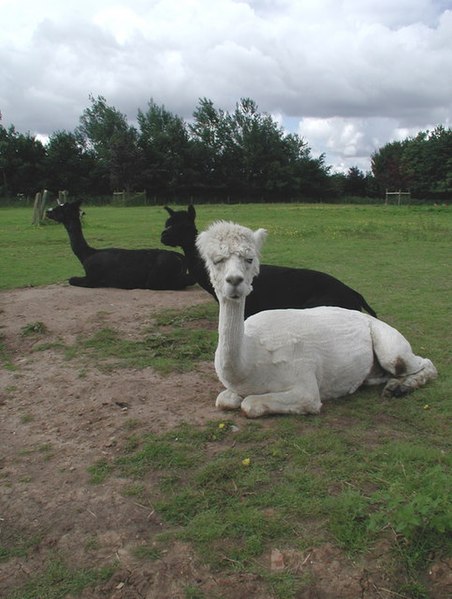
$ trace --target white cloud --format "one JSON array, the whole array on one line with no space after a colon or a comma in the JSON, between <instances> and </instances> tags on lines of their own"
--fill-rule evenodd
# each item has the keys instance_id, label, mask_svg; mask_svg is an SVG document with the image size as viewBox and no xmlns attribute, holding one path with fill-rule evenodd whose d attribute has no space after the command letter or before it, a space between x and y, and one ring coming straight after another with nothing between
<instances>
[{"instance_id":1,"label":"white cloud","mask_svg":"<svg viewBox=\"0 0 452 599\"><path fill-rule=\"evenodd\" d=\"M356 166L365 172L370 170L370 158L372 154L388 142L399 141L414 136L422 129L432 130L438 123L428 123L422 127L400 127L396 119L377 117L364 119L358 118L331 117L333 118L304 118L299 123L297 132L308 141L315 157L325 153L326 163L334 166L333 171L346 172L351 166ZM449 120L445 126L451 125Z\"/></svg>"},{"instance_id":2,"label":"white cloud","mask_svg":"<svg viewBox=\"0 0 452 599\"><path fill-rule=\"evenodd\" d=\"M145 29L145 21L129 8L121 6L112 6L101 10L93 16L93 22L102 29L113 34L118 43L122 44L135 35L135 33Z\"/></svg>"},{"instance_id":3,"label":"white cloud","mask_svg":"<svg viewBox=\"0 0 452 599\"><path fill-rule=\"evenodd\" d=\"M217 106L230 110L241 97L251 96L263 111L281 115L281 122L301 131L316 154L326 152L328 162L340 168L357 165L369 168L369 154L402 131L416 131L440 124L450 125L452 108L450 76L452 69L452 5L442 0L259 0L127 0L58 1L45 0L41 2L1 0L2 34L0 41L0 107L5 125L13 123L17 129L46 135L60 128L72 130L89 102L89 94L106 96L107 102L134 119L138 108L145 109L150 98L189 119L200 97L210 97Z\"/></svg>"}]
</instances>

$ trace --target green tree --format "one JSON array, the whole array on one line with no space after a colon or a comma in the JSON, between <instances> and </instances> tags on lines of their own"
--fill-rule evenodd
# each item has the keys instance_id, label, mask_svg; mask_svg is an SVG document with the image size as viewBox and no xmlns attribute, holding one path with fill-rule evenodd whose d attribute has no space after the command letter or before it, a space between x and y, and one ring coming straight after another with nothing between
<instances>
[{"instance_id":1,"label":"green tree","mask_svg":"<svg viewBox=\"0 0 452 599\"><path fill-rule=\"evenodd\" d=\"M348 169L345 180L344 189L345 194L353 196L359 196L363 197L366 196L367 189L366 188L366 175L357 167L355 166Z\"/></svg>"},{"instance_id":2,"label":"green tree","mask_svg":"<svg viewBox=\"0 0 452 599\"><path fill-rule=\"evenodd\" d=\"M381 193L384 193L386 189L395 190L406 190L408 187L408 178L402 166L402 161L403 153L407 142L403 142L395 141L387 144L371 155L371 164L372 172L380 188Z\"/></svg>"},{"instance_id":3,"label":"green tree","mask_svg":"<svg viewBox=\"0 0 452 599\"><path fill-rule=\"evenodd\" d=\"M190 128L193 140L204 168L203 174L208 185L215 195L232 196L236 198L281 201L315 193L325 189L327 170L324 165L324 156L314 160L310 155L310 150L304 140L293 134L287 135L270 115L259 112L257 104L250 98L241 99L236 105L234 112L230 113L215 108L213 102L204 98L200 100L199 105L194 114L194 121Z\"/></svg>"},{"instance_id":4,"label":"green tree","mask_svg":"<svg viewBox=\"0 0 452 599\"><path fill-rule=\"evenodd\" d=\"M5 196L14 196L20 193L30 197L43 188L44 180L43 176L44 170L45 149L42 143L29 133L25 135L17 132L13 125L7 129L0 125L0 151L1 193Z\"/></svg>"},{"instance_id":5,"label":"green tree","mask_svg":"<svg viewBox=\"0 0 452 599\"><path fill-rule=\"evenodd\" d=\"M325 164L325 158L324 153L317 158L312 158L309 149L305 157L300 159L297 164L297 170L300 183L298 198L308 201L314 199L314 200L322 198L327 192L329 188L329 175L330 167Z\"/></svg>"},{"instance_id":6,"label":"green tree","mask_svg":"<svg viewBox=\"0 0 452 599\"><path fill-rule=\"evenodd\" d=\"M448 191L452 189L452 129L446 129L442 126L439 126L432 131L420 131L417 136L408 140L404 148L401 167L415 196L427 196L431 193Z\"/></svg>"},{"instance_id":7,"label":"green tree","mask_svg":"<svg viewBox=\"0 0 452 599\"><path fill-rule=\"evenodd\" d=\"M140 164L136 130L128 124L126 116L113 107L107 105L106 99L100 95L96 98L90 96L91 106L85 110L80 118L80 124L75 133L84 144L87 150L92 150L98 162L98 175L108 181L111 189L123 189L130 190L135 186L139 173Z\"/></svg>"},{"instance_id":8,"label":"green tree","mask_svg":"<svg viewBox=\"0 0 452 599\"><path fill-rule=\"evenodd\" d=\"M452 191L452 129L439 125L431 134L429 139L430 155L435 158L431 169L432 179L432 183L431 188L433 191L448 192Z\"/></svg>"},{"instance_id":9,"label":"green tree","mask_svg":"<svg viewBox=\"0 0 452 599\"><path fill-rule=\"evenodd\" d=\"M216 109L212 101L206 98L201 98L193 114L193 122L188 126L191 137L193 154L196 161L198 180L197 190L202 195L207 192L216 195L226 193L226 184L223 171L225 149L230 144L228 140L228 127L226 121L226 113L220 109Z\"/></svg>"},{"instance_id":10,"label":"green tree","mask_svg":"<svg viewBox=\"0 0 452 599\"><path fill-rule=\"evenodd\" d=\"M46 156L44 164L46 176L46 187L56 192L60 190L66 190L73 194L88 193L93 190L96 164L93 152L86 150L80 142L75 134L67 131L57 131L50 136L48 144L46 146Z\"/></svg>"},{"instance_id":11,"label":"green tree","mask_svg":"<svg viewBox=\"0 0 452 599\"><path fill-rule=\"evenodd\" d=\"M452 130L439 125L432 131L421 131L415 137L409 138L401 142L393 142L385 145L372 155L372 171L382 191L386 188L404 190L409 189L415 197L427 198L443 193L450 192L452 188Z\"/></svg>"},{"instance_id":12,"label":"green tree","mask_svg":"<svg viewBox=\"0 0 452 599\"><path fill-rule=\"evenodd\" d=\"M228 117L232 143L228 153L228 157L231 165L235 165L236 177L242 192L252 197L268 198L291 193L296 182L296 175L294 167L305 145L295 136L285 136L283 131L270 115L260 113L256 103L247 97L238 103L233 114Z\"/></svg>"},{"instance_id":13,"label":"green tree","mask_svg":"<svg viewBox=\"0 0 452 599\"><path fill-rule=\"evenodd\" d=\"M141 172L143 164L142 154L139 148L137 131L134 127L130 127L124 131L117 132L111 137L109 166L110 176L110 181L113 189L130 191L142 188L141 177Z\"/></svg>"},{"instance_id":14,"label":"green tree","mask_svg":"<svg viewBox=\"0 0 452 599\"><path fill-rule=\"evenodd\" d=\"M184 193L193 182L193 161L191 155L190 141L186 125L183 119L167 110L163 105L159 106L151 99L145 112L138 110L138 122L139 126L138 143L142 153L143 163L142 175L144 186L150 194L163 195Z\"/></svg>"},{"instance_id":15,"label":"green tree","mask_svg":"<svg viewBox=\"0 0 452 599\"><path fill-rule=\"evenodd\" d=\"M6 195L8 186L8 153L9 139L8 132L0 123L0 190L0 195ZM1 112L0 114L0 120L1 118Z\"/></svg>"}]
</instances>

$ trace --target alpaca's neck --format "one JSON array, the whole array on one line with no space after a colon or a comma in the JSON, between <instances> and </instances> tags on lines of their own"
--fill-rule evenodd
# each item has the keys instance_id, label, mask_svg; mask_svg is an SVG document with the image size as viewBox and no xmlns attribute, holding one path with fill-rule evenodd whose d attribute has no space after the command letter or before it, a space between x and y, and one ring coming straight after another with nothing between
<instances>
[{"instance_id":1,"label":"alpaca's neck","mask_svg":"<svg viewBox=\"0 0 452 599\"><path fill-rule=\"evenodd\" d=\"M192 237L183 241L180 245L187 259L193 260L199 257L199 254L195 244L196 240L196 231Z\"/></svg>"},{"instance_id":2,"label":"alpaca's neck","mask_svg":"<svg viewBox=\"0 0 452 599\"><path fill-rule=\"evenodd\" d=\"M81 225L80 220L75 220L64 224L65 227L69 236L71 247L74 253L82 264L91 255L97 251L94 248L90 247L84 238Z\"/></svg>"},{"instance_id":3,"label":"alpaca's neck","mask_svg":"<svg viewBox=\"0 0 452 599\"><path fill-rule=\"evenodd\" d=\"M222 298L219 299L219 338L215 361L216 368L221 380L230 382L231 383L238 382L246 376L247 368L245 361L244 334L244 320L245 298L244 296L240 302L229 300Z\"/></svg>"},{"instance_id":4,"label":"alpaca's neck","mask_svg":"<svg viewBox=\"0 0 452 599\"><path fill-rule=\"evenodd\" d=\"M193 239L188 240L183 243L180 247L181 247L187 260L187 265L188 263L189 268L195 268L199 267L199 263L203 263L195 244L196 236L194 236Z\"/></svg>"}]
</instances>

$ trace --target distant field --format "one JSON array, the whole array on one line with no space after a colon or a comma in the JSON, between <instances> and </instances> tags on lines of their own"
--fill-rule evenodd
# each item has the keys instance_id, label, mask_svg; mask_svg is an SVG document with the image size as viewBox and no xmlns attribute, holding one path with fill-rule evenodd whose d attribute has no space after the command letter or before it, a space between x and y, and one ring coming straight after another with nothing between
<instances>
[{"instance_id":1,"label":"distant field","mask_svg":"<svg viewBox=\"0 0 452 599\"><path fill-rule=\"evenodd\" d=\"M450 264L452 253L452 210L445 207L400 207L308 204L197 205L197 221L199 231L216 219L233 220L249 227L265 227L269 234L263 253L263 262L316 269L330 273L361 292L381 317L398 326L410 337L410 333L421 331L431 339L429 346L438 347L437 335L444 339L444 327L449 318L452 283ZM82 268L72 252L64 226L51 222L39 227L31 226L32 208L2 208L0 212L0 289L45 285L65 281L71 276L84 274ZM127 248L161 247L160 236L167 214L163 207L96 207L88 205L84 206L85 213L83 226L86 240L95 248L114 246Z\"/></svg>"},{"instance_id":2,"label":"distant field","mask_svg":"<svg viewBox=\"0 0 452 599\"><path fill-rule=\"evenodd\" d=\"M452 211L442 207L405 207L278 204L262 205L249 204L245 205L201 205L196 208L199 231L216 219L232 220L251 227L265 227L270 232L263 253L263 262L312 268L328 272L359 290L381 314L393 314L406 321L431 312L431 307L440 312L445 311L452 278L450 274ZM65 281L71 276L84 274L82 268L71 250L64 226L51 222L38 228L31 225L31 209L2 208L0 212L0 262L1 266L0 289L43 285ZM83 227L86 239L94 247L118 246L126 248L161 247L160 236L166 217L163 207L93 207L86 205Z\"/></svg>"},{"instance_id":3,"label":"distant field","mask_svg":"<svg viewBox=\"0 0 452 599\"><path fill-rule=\"evenodd\" d=\"M434 207L401 207L307 204L247 205L202 205L197 207L197 220L200 231L214 219L234 220L248 226L268 228L269 236L264 252L264 261L268 262L322 269L337 275L351 277L351 284L371 282L390 271L393 262L406 271L419 266L419 254L428 261L431 257L435 263L450 250L450 236L452 225L452 211L446 208ZM49 222L46 226L35 227L31 225L32 209L0 208L0 258L4 269L0 287L7 288L53 283L64 280L82 269L70 249L66 232L62 226ZM117 246L126 248L160 247L160 233L167 215L162 207L93 207L85 205L84 230L86 238L93 247Z\"/></svg>"}]
</instances>

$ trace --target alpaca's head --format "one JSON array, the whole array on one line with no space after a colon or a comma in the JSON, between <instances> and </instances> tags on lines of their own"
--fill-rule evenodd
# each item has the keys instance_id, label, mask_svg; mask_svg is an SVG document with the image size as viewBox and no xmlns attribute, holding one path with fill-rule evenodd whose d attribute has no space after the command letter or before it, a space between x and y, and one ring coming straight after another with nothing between
<instances>
[{"instance_id":1,"label":"alpaca's head","mask_svg":"<svg viewBox=\"0 0 452 599\"><path fill-rule=\"evenodd\" d=\"M263 228L255 231L234 223L224 221L220 221L213 224L205 231L198 235L196 244L209 272L209 276L218 298L225 298L235 300L247 295L252 291L252 280L259 272L259 256L260 250L266 236L266 232Z\"/></svg>"},{"instance_id":2,"label":"alpaca's head","mask_svg":"<svg viewBox=\"0 0 452 599\"><path fill-rule=\"evenodd\" d=\"M196 237L197 233L195 222L196 214L193 205L189 205L187 210L175 211L168 207L164 207L170 216L165 223L165 228L161 235L161 242L165 245L175 247L193 243Z\"/></svg>"},{"instance_id":3,"label":"alpaca's head","mask_svg":"<svg viewBox=\"0 0 452 599\"><path fill-rule=\"evenodd\" d=\"M46 211L46 216L52 220L62 224L68 224L80 219L80 210L81 200L73 202L69 202L62 204L58 204L55 208L51 208Z\"/></svg>"}]
</instances>

